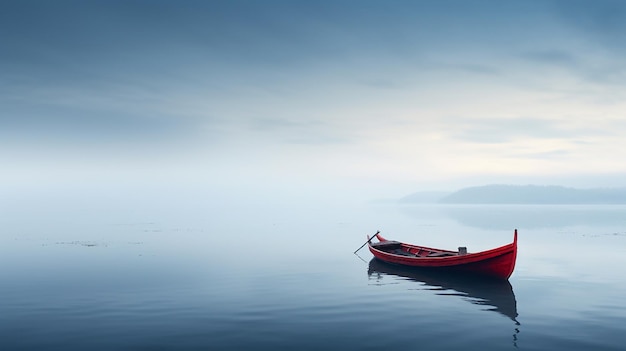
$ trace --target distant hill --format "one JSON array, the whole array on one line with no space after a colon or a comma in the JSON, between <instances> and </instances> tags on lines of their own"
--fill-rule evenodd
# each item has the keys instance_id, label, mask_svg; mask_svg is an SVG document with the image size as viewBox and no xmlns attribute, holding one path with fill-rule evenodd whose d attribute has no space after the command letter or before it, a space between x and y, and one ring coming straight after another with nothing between
<instances>
[{"instance_id":1,"label":"distant hill","mask_svg":"<svg viewBox=\"0 0 626 351\"><path fill-rule=\"evenodd\" d=\"M413 201L420 199L424 200L428 197L418 195L430 193L418 193L412 194L400 200L400 202L411 203L423 203L427 202L449 204L626 204L626 188L605 188L583 189L569 188L561 186L513 185L485 185L487 186L468 187L446 195L444 194L438 198L432 192L432 201Z\"/></svg>"}]
</instances>

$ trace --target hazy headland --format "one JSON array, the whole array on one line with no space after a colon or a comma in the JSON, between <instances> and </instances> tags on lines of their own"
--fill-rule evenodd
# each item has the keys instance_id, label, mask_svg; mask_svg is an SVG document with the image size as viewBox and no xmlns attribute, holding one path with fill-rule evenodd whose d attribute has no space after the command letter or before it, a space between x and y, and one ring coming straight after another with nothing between
<instances>
[{"instance_id":1,"label":"hazy headland","mask_svg":"<svg viewBox=\"0 0 626 351\"><path fill-rule=\"evenodd\" d=\"M429 191L413 193L400 199L400 203L429 203L452 204L626 204L626 188L591 188L583 189L552 185L548 186L534 185L485 185L483 186L467 187L451 192L437 192Z\"/></svg>"}]
</instances>

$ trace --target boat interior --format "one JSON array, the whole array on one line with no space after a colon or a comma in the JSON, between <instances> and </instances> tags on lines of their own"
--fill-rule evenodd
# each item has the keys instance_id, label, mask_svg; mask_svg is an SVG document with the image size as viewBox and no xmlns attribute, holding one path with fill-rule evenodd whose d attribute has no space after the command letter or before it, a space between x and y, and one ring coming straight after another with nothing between
<instances>
[{"instance_id":1,"label":"boat interior","mask_svg":"<svg viewBox=\"0 0 626 351\"><path fill-rule=\"evenodd\" d=\"M420 257L427 258L442 257L457 256L466 253L466 248L460 247L460 252L451 251L437 250L421 247L411 247L396 241L390 240L386 241L371 243L372 247L388 253L410 257Z\"/></svg>"}]
</instances>

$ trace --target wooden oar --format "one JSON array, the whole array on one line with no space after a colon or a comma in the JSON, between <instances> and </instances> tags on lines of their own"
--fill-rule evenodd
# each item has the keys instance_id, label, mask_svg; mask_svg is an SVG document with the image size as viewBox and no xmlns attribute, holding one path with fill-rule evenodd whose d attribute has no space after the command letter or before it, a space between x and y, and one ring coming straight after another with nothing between
<instances>
[{"instance_id":1,"label":"wooden oar","mask_svg":"<svg viewBox=\"0 0 626 351\"><path fill-rule=\"evenodd\" d=\"M376 234L375 234L371 237L361 246L354 252L356 255L356 251L357 252L372 240L376 235L380 233L381 232L377 231Z\"/></svg>"}]
</instances>

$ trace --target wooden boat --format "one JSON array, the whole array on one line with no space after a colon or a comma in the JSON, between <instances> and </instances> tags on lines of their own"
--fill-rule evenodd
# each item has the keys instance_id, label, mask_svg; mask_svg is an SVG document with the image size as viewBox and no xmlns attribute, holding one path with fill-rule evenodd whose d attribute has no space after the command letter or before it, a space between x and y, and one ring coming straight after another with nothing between
<instances>
[{"instance_id":1,"label":"wooden boat","mask_svg":"<svg viewBox=\"0 0 626 351\"><path fill-rule=\"evenodd\" d=\"M456 251L438 249L408 244L386 239L377 232L372 238L368 237L367 243L370 251L377 259L389 263L414 267L422 267L448 271L456 271L492 277L502 279L508 279L514 271L517 253L517 230L515 230L513 242L497 248L474 253L467 253L465 248L461 247ZM379 242L371 242L375 237Z\"/></svg>"}]
</instances>

